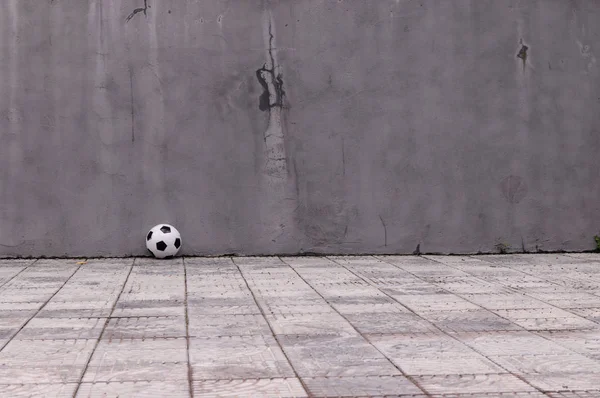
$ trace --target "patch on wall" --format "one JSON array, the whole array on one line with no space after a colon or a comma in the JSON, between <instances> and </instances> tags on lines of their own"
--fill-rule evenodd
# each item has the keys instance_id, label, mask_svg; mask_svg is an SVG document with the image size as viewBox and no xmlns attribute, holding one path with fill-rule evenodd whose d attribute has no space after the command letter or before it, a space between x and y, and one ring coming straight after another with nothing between
<instances>
[{"instance_id":1,"label":"patch on wall","mask_svg":"<svg viewBox=\"0 0 600 398\"><path fill-rule=\"evenodd\" d=\"M500 188L505 199L510 203L516 204L522 201L526 197L527 193L527 187L522 177L513 175L509 175L509 176L503 179L500 184Z\"/></svg>"}]
</instances>

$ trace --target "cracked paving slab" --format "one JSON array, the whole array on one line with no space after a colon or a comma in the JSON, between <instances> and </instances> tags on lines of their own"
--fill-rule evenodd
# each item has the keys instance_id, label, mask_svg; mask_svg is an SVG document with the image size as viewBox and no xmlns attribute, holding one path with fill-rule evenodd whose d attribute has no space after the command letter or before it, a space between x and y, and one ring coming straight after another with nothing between
<instances>
[{"instance_id":1,"label":"cracked paving slab","mask_svg":"<svg viewBox=\"0 0 600 398\"><path fill-rule=\"evenodd\" d=\"M600 255L593 254L472 256L373 256L201 258L153 259L102 259L0 260L0 396L51 396L55 397L132 396L214 397L231 396L328 397L379 396L457 398L495 397L538 398L600 397L600 279L597 275Z\"/></svg>"}]
</instances>

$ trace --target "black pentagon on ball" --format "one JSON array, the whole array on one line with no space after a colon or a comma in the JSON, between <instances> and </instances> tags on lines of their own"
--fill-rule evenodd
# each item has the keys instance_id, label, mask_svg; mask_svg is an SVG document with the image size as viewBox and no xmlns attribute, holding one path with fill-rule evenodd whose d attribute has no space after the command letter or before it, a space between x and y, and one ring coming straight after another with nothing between
<instances>
[{"instance_id":1,"label":"black pentagon on ball","mask_svg":"<svg viewBox=\"0 0 600 398\"><path fill-rule=\"evenodd\" d=\"M150 231L147 236L147 241L148 241L152 238L153 232L154 231Z\"/></svg>"},{"instance_id":2,"label":"black pentagon on ball","mask_svg":"<svg viewBox=\"0 0 600 398\"><path fill-rule=\"evenodd\" d=\"M180 238L176 238L175 243L174 241L174 246L177 248L179 248L181 244L181 242Z\"/></svg>"},{"instance_id":3,"label":"black pentagon on ball","mask_svg":"<svg viewBox=\"0 0 600 398\"><path fill-rule=\"evenodd\" d=\"M170 233L171 232L171 228L167 226L162 226L160 229L162 232L166 234L166 233Z\"/></svg>"},{"instance_id":4,"label":"black pentagon on ball","mask_svg":"<svg viewBox=\"0 0 600 398\"><path fill-rule=\"evenodd\" d=\"M167 244L164 242L162 241L158 241L156 245L157 250L162 251L163 251L167 248Z\"/></svg>"}]
</instances>

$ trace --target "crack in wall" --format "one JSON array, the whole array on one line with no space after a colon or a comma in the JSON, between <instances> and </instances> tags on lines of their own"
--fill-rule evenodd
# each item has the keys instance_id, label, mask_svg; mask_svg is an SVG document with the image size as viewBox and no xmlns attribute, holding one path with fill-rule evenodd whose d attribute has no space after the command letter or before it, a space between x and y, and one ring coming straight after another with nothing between
<instances>
[{"instance_id":1,"label":"crack in wall","mask_svg":"<svg viewBox=\"0 0 600 398\"><path fill-rule=\"evenodd\" d=\"M287 174L287 158L285 150L284 136L282 118L282 112L284 108L285 94L283 79L280 67L277 62L275 40L275 30L273 18L271 11L265 8L263 16L263 27L266 55L266 61L261 68L256 70L256 75L259 82L263 89L263 93L259 96L259 109L269 113L268 125L263 137L265 144L266 161L264 169L265 173L271 178L282 179L286 178Z\"/></svg>"},{"instance_id":2,"label":"crack in wall","mask_svg":"<svg viewBox=\"0 0 600 398\"><path fill-rule=\"evenodd\" d=\"M134 101L133 80L133 72L130 68L129 72L130 76L130 96L131 118L131 141L135 143L135 112Z\"/></svg>"},{"instance_id":3,"label":"crack in wall","mask_svg":"<svg viewBox=\"0 0 600 398\"><path fill-rule=\"evenodd\" d=\"M132 11L128 16L126 19L126 22L128 22L137 14L141 12L147 17L147 11L150 7L148 4L148 0L144 0L144 7L137 8Z\"/></svg>"},{"instance_id":4,"label":"crack in wall","mask_svg":"<svg viewBox=\"0 0 600 398\"><path fill-rule=\"evenodd\" d=\"M387 234L387 227L384 221L384 220L380 214L379 216L380 220L384 229L384 245L386 248L388 243Z\"/></svg>"},{"instance_id":5,"label":"crack in wall","mask_svg":"<svg viewBox=\"0 0 600 398\"><path fill-rule=\"evenodd\" d=\"M342 175L345 176L346 172L346 162L345 157L346 159L345 152L344 138L342 137L341 149L342 155Z\"/></svg>"},{"instance_id":6,"label":"crack in wall","mask_svg":"<svg viewBox=\"0 0 600 398\"><path fill-rule=\"evenodd\" d=\"M268 53L270 68L267 68L267 63L257 70L256 74L259 81L264 90L259 99L259 108L262 112L276 107L283 108L285 93L283 86L282 74L276 71L277 66L274 58L273 51L275 50L273 44L274 39L272 21L269 19L268 32ZM273 90L269 89L272 84ZM267 80L271 83L270 85Z\"/></svg>"}]
</instances>

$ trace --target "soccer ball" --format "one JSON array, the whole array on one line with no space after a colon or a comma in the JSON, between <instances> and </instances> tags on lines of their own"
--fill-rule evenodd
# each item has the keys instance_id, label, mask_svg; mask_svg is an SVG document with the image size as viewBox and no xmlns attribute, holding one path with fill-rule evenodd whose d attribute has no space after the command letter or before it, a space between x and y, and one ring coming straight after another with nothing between
<instances>
[{"instance_id":1,"label":"soccer ball","mask_svg":"<svg viewBox=\"0 0 600 398\"><path fill-rule=\"evenodd\" d=\"M157 258L169 258L175 256L179 250L182 243L180 233L175 227L167 224L160 224L153 227L148 233L146 237L146 245L149 251Z\"/></svg>"}]
</instances>

